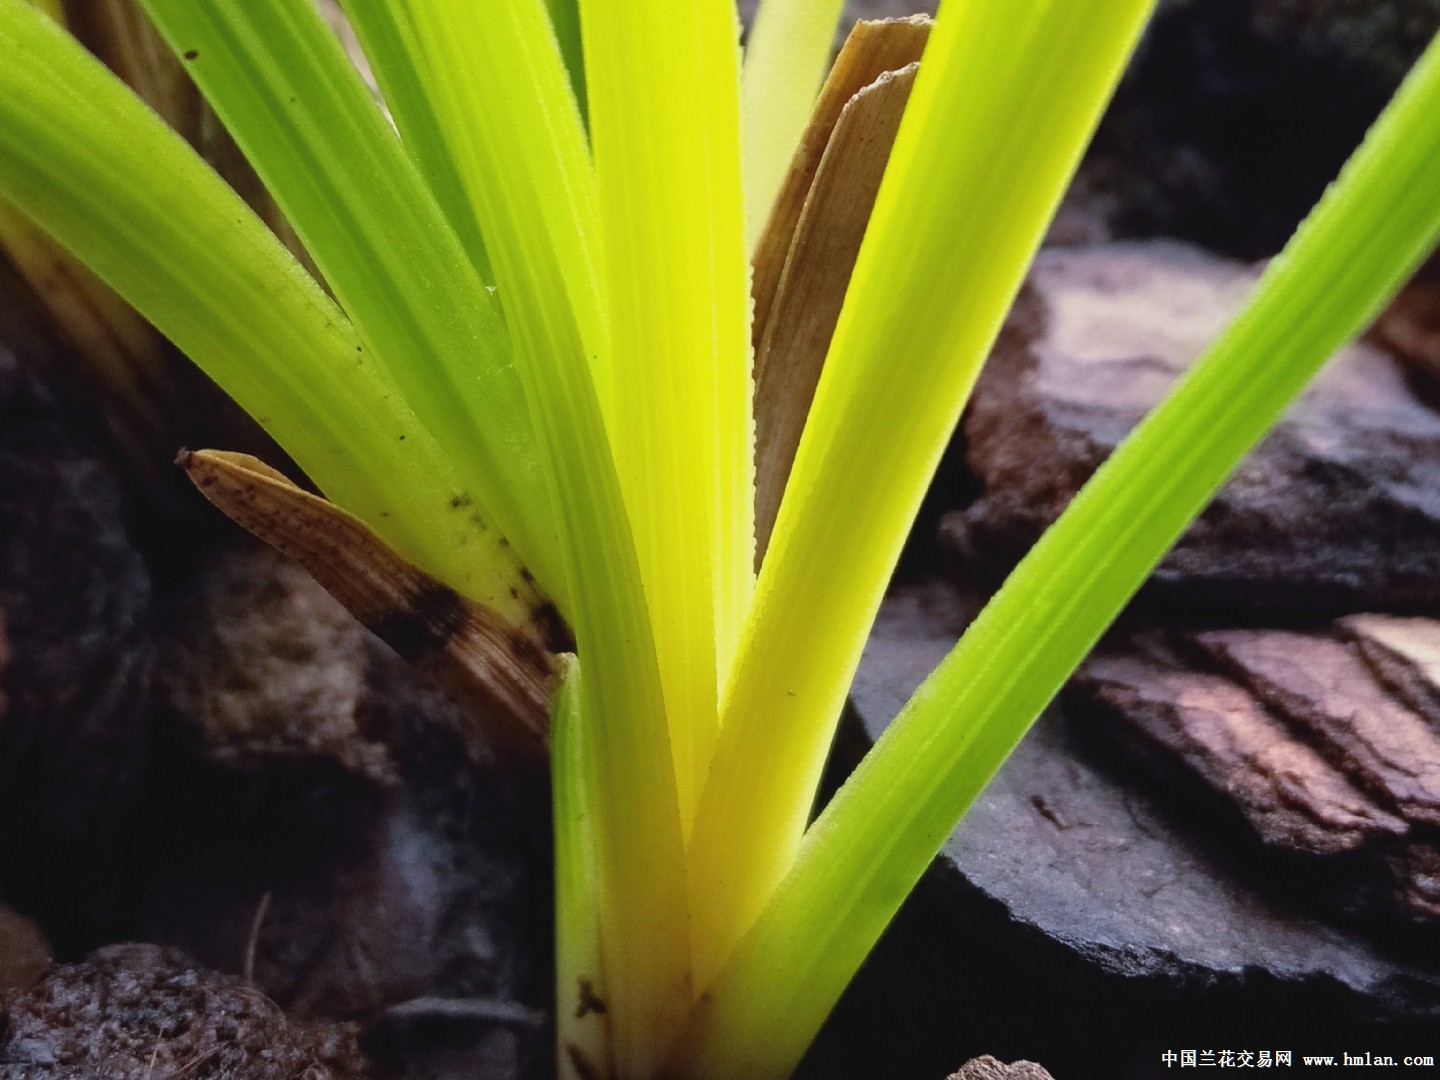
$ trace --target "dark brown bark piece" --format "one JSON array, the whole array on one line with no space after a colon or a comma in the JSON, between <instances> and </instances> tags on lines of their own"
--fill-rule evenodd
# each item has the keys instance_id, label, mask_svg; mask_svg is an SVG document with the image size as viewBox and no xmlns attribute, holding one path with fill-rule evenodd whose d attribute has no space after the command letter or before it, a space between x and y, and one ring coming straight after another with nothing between
<instances>
[{"instance_id":1,"label":"dark brown bark piece","mask_svg":"<svg viewBox=\"0 0 1440 1080\"><path fill-rule=\"evenodd\" d=\"M295 563L266 547L243 545L207 562L157 669L157 687L166 705L206 759L233 766L255 768L287 760L323 759L387 787L398 783L395 766L387 749L361 726L361 711L368 667L367 634L363 627Z\"/></svg>"},{"instance_id":2,"label":"dark brown bark piece","mask_svg":"<svg viewBox=\"0 0 1440 1080\"><path fill-rule=\"evenodd\" d=\"M1403 927L1387 894L1393 880L1363 853L1303 860L1266 849L1192 799L1179 799L1172 769L1161 788L1099 739L1096 725L1076 722L1068 699L1042 717L968 811L932 869L868 961L830 1027L831 1062L865 1062L872 1076L902 1075L892 1061L927 1063L903 1074L938 1076L989 1048L1034 1046L1036 1016L1082 1016L1084 1022L1058 1027L1043 1059L1058 1077L1124 1074L1126 1062L1096 1063L1096 1046L1135 1046L1135 1032L1144 1031L1157 1056L1131 1068L1157 1068L1160 1048L1193 1045L1197 1022L1222 1045L1244 1046L1261 1031L1266 1041L1322 1042L1339 1030L1356 1040L1382 1041L1386 1032L1432 1033L1440 1016L1440 979L1423 949L1433 949L1433 923L1394 949L1376 944L1377 929L1393 942ZM952 644L980 603L934 580L897 584L884 603L860 667L836 761L854 763ZM1337 922L1334 889L1353 884L1373 907ZM984 967L983 981L956 975ZM1036 978L1036 972L1062 972L1059 978ZM1230 1023L1249 1031L1226 1036Z\"/></svg>"},{"instance_id":3,"label":"dark brown bark piece","mask_svg":"<svg viewBox=\"0 0 1440 1080\"><path fill-rule=\"evenodd\" d=\"M1383 861L1392 881L1393 899L1397 907L1414 921L1430 924L1440 920L1440 849L1434 840L1408 844L1394 848L1384 855Z\"/></svg>"},{"instance_id":4,"label":"dark brown bark piece","mask_svg":"<svg viewBox=\"0 0 1440 1080\"><path fill-rule=\"evenodd\" d=\"M8 707L8 700L6 696L6 685L10 659L8 635L6 628L3 608L0 608L0 724L3 724Z\"/></svg>"},{"instance_id":5,"label":"dark brown bark piece","mask_svg":"<svg viewBox=\"0 0 1440 1080\"><path fill-rule=\"evenodd\" d=\"M1362 656L1380 681L1404 703L1440 727L1440 620L1420 617L1404 617L1375 614L1358 614L1339 620L1338 625L1356 643Z\"/></svg>"},{"instance_id":6,"label":"dark brown bark piece","mask_svg":"<svg viewBox=\"0 0 1440 1080\"><path fill-rule=\"evenodd\" d=\"M35 363L0 346L0 606L5 626L8 669L2 677L6 709L0 731L0 882L10 903L48 918L105 921L121 884L118 851L130 829L143 778L150 723L150 675L153 655L145 624L151 601L150 573L121 521L122 497L117 476L63 410L72 403L49 392L33 375ZM0 302L0 338L14 325Z\"/></svg>"},{"instance_id":7,"label":"dark brown bark piece","mask_svg":"<svg viewBox=\"0 0 1440 1080\"><path fill-rule=\"evenodd\" d=\"M0 994L17 990L27 990L41 978L52 959L51 948L42 930L32 921L0 903Z\"/></svg>"},{"instance_id":8,"label":"dark brown bark piece","mask_svg":"<svg viewBox=\"0 0 1440 1080\"><path fill-rule=\"evenodd\" d=\"M1144 739L1168 752L1224 799L1233 802L1265 843L1321 855L1339 854L1408 830L1404 821L1380 808L1235 682L1225 677L1129 655L1104 654L1089 661L1074 685L1099 711L1104 723L1127 725Z\"/></svg>"},{"instance_id":9,"label":"dark brown bark piece","mask_svg":"<svg viewBox=\"0 0 1440 1080\"><path fill-rule=\"evenodd\" d=\"M1371 674L1357 650L1329 637L1292 631L1248 630L1205 631L1192 636L1195 642L1268 705L1278 709L1317 738L1319 749L1330 761L1408 821L1440 825L1440 736L1422 716L1393 699Z\"/></svg>"},{"instance_id":10,"label":"dark brown bark piece","mask_svg":"<svg viewBox=\"0 0 1440 1080\"><path fill-rule=\"evenodd\" d=\"M973 1060L961 1067L959 1071L951 1075L947 1080L1053 1080L1050 1073L1038 1064L1027 1061L1018 1061L1012 1064L1005 1064L988 1055Z\"/></svg>"},{"instance_id":11,"label":"dark brown bark piece","mask_svg":"<svg viewBox=\"0 0 1440 1080\"><path fill-rule=\"evenodd\" d=\"M8 996L4 1002L8 1020L0 1039L0 1060L20 1075L104 1076L109 1080L152 1080L157 1077L205 1076L244 1080L352 1080L371 1075L349 1025L291 1023L271 1000L234 978L196 968L179 952L148 945L118 945L101 949L82 962L57 968L29 992Z\"/></svg>"},{"instance_id":12,"label":"dark brown bark piece","mask_svg":"<svg viewBox=\"0 0 1440 1080\"><path fill-rule=\"evenodd\" d=\"M230 548L210 558L195 607L166 634L208 657L249 627L244 653L213 669L219 683L203 698L203 671L186 671L187 693L207 711L165 723L169 749L151 782L131 937L179 947L207 968L253 972L254 985L294 1017L353 1017L367 1023L366 1048L391 1076L541 1077L536 1061L554 1066L549 1029L498 1022L499 1013L532 1016L547 1009L552 995L547 774L485 745L464 712L408 664L354 625L336 626L334 602L282 555L261 549ZM454 1015L392 1008L417 999L493 1002L498 1015ZM170 714L178 711L168 682L174 675L168 642L161 662ZM307 653L321 670L305 671Z\"/></svg>"},{"instance_id":13,"label":"dark brown bark piece","mask_svg":"<svg viewBox=\"0 0 1440 1080\"><path fill-rule=\"evenodd\" d=\"M1395 359L1377 347L1364 342L1344 350L1237 472L1161 565L1146 593L1170 610L1324 612L1415 610L1440 602L1440 416L1415 397ZM1254 280L1256 269L1171 242L1045 251L1037 261L1029 281L1032 304L1042 312L1039 325L1003 337L979 382L965 425L969 460L985 491L975 506L946 520L946 532L955 547L1000 566L1012 565L1235 311Z\"/></svg>"},{"instance_id":14,"label":"dark brown bark piece","mask_svg":"<svg viewBox=\"0 0 1440 1080\"><path fill-rule=\"evenodd\" d=\"M1377 321L1373 331L1376 337L1395 350L1421 377L1432 384L1440 384L1440 282L1431 277L1413 282L1404 288Z\"/></svg>"}]
</instances>

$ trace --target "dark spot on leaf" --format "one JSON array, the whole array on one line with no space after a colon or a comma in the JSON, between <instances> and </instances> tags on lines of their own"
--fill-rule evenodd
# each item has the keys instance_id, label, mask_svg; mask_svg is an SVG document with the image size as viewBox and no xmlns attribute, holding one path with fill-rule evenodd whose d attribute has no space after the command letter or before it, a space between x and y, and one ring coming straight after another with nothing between
<instances>
[{"instance_id":1,"label":"dark spot on leaf","mask_svg":"<svg viewBox=\"0 0 1440 1080\"><path fill-rule=\"evenodd\" d=\"M577 1019L581 1019L590 1014L605 1015L609 1009L604 1000L598 996L592 980L583 976L579 981L579 1001L575 1015Z\"/></svg>"},{"instance_id":2,"label":"dark spot on leaf","mask_svg":"<svg viewBox=\"0 0 1440 1080\"><path fill-rule=\"evenodd\" d=\"M192 61L198 58L198 50L192 49L185 51L183 55L185 60Z\"/></svg>"},{"instance_id":3,"label":"dark spot on leaf","mask_svg":"<svg viewBox=\"0 0 1440 1080\"><path fill-rule=\"evenodd\" d=\"M576 644L572 631L554 604L548 601L536 607L531 614L532 620L540 630L546 646L552 653L575 652Z\"/></svg>"},{"instance_id":4,"label":"dark spot on leaf","mask_svg":"<svg viewBox=\"0 0 1440 1080\"><path fill-rule=\"evenodd\" d=\"M470 506L473 502L473 498L468 494L463 493L452 497L449 504L453 508L458 509Z\"/></svg>"},{"instance_id":5,"label":"dark spot on leaf","mask_svg":"<svg viewBox=\"0 0 1440 1080\"><path fill-rule=\"evenodd\" d=\"M566 1042L565 1051L575 1073L582 1080L601 1080L601 1073L584 1055L582 1051L572 1043Z\"/></svg>"},{"instance_id":6,"label":"dark spot on leaf","mask_svg":"<svg viewBox=\"0 0 1440 1080\"><path fill-rule=\"evenodd\" d=\"M435 582L409 597L404 607L391 610L368 622L368 628L405 659L414 660L429 652L441 650L464 626L468 617L465 601L452 589Z\"/></svg>"}]
</instances>

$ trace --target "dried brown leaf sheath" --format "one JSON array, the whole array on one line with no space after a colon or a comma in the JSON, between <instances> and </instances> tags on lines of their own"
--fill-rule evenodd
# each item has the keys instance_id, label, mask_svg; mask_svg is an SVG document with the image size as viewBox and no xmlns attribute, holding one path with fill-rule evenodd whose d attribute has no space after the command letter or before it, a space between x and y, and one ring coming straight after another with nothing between
<instances>
[{"instance_id":1,"label":"dried brown leaf sheath","mask_svg":"<svg viewBox=\"0 0 1440 1080\"><path fill-rule=\"evenodd\" d=\"M810 187L793 226L790 245L771 300L764 332L757 340L755 365L757 461L756 529L758 553L764 554L869 219L919 64L911 63L896 71L882 72L875 81L859 89L843 106L813 171ZM914 46L915 23L899 24L911 33L900 40Z\"/></svg>"},{"instance_id":2,"label":"dried brown leaf sheath","mask_svg":"<svg viewBox=\"0 0 1440 1080\"><path fill-rule=\"evenodd\" d=\"M913 16L900 19L858 22L849 34L823 87L813 115L790 166L753 257L754 280L752 289L755 305L752 333L756 347L763 341L779 282L802 212L833 131L848 101L884 74L919 61L933 24L927 16Z\"/></svg>"},{"instance_id":3,"label":"dried brown leaf sheath","mask_svg":"<svg viewBox=\"0 0 1440 1080\"><path fill-rule=\"evenodd\" d=\"M301 564L314 579L380 638L442 686L498 742L533 753L544 753L548 739L548 718L555 677L554 651L566 645L557 639L553 607L538 593L526 598L536 617L523 626L511 623L489 609L471 601L391 551L359 518L300 488L253 456L219 451L184 451L177 460L203 495L239 525Z\"/></svg>"}]
</instances>

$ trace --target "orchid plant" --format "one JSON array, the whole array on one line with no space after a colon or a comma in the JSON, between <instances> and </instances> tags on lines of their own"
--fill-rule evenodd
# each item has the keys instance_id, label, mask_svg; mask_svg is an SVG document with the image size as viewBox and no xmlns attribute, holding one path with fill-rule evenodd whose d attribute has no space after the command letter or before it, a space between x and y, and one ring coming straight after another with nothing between
<instances>
[{"instance_id":1,"label":"orchid plant","mask_svg":"<svg viewBox=\"0 0 1440 1080\"><path fill-rule=\"evenodd\" d=\"M839 0L765 0L743 53L734 0L344 0L384 100L379 103L310 0L141 0L266 185L319 270L312 275L188 146L67 35L52 3L0 0L0 194L149 319L267 429L326 496L397 557L483 614L499 654L519 643L571 652L547 665L557 864L559 1068L565 1076L737 1080L789 1075L848 981L966 808L1184 528L1329 356L1363 329L1440 236L1440 47L1432 46L1356 155L1223 333L1042 538L836 796L813 818L822 765L866 636L926 487L984 360L1156 0L944 0L925 49L832 334L758 549L751 272L829 65Z\"/></svg>"}]
</instances>

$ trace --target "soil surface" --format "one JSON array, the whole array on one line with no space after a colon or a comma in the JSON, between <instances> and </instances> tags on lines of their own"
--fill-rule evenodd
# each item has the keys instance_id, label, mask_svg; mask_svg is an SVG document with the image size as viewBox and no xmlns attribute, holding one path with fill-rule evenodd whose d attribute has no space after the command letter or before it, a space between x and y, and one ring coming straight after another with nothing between
<instances>
[{"instance_id":1,"label":"soil surface","mask_svg":"<svg viewBox=\"0 0 1440 1080\"><path fill-rule=\"evenodd\" d=\"M29 991L5 998L3 1038L0 1042L0 1071L12 1077L104 1077L108 1080L151 1080L155 1077L224 1077L228 1080L271 1080L283 1076L314 1080L361 1080L371 1075L351 1025L298 1023L288 1020L275 1002L236 979L199 969L181 953L148 945L114 945L98 951L84 962L56 967Z\"/></svg>"}]
</instances>

